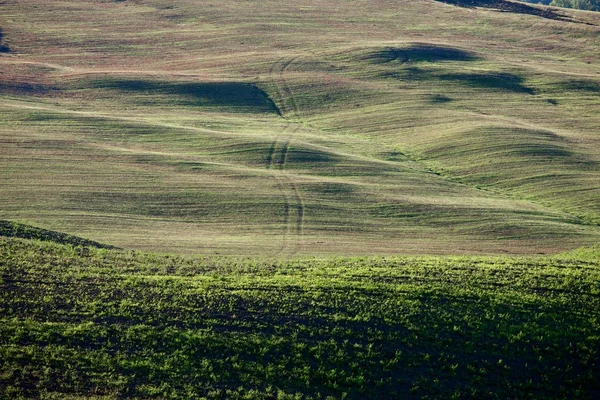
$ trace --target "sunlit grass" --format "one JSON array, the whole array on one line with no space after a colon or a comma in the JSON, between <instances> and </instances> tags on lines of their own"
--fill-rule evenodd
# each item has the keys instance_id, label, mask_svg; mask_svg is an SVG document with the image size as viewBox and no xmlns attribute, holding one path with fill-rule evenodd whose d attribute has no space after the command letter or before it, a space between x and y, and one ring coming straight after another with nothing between
<instances>
[{"instance_id":1,"label":"sunlit grass","mask_svg":"<svg viewBox=\"0 0 600 400\"><path fill-rule=\"evenodd\" d=\"M516 393L523 398L591 398L598 386L595 371L599 355L598 287L600 268L597 251L587 250L552 258L480 257L379 257L311 259L290 261L161 255L78 247L5 238L0 240L1 297L0 362L2 393L16 399L43 396L98 396L137 398L269 398L301 395L305 398L448 398L507 398Z\"/></svg>"},{"instance_id":2,"label":"sunlit grass","mask_svg":"<svg viewBox=\"0 0 600 400\"><path fill-rule=\"evenodd\" d=\"M0 56L0 140L1 194L4 201L0 217L128 248L195 253L293 256L297 254L484 253L548 253L599 242L597 128L600 124L596 33L594 25L550 20L530 15L461 8L437 2L354 2L343 7L336 2L290 4L209 2L200 7L190 0L167 2L79 2L4 4L3 42L12 50ZM593 14L572 12L576 20L598 23Z\"/></svg>"}]
</instances>

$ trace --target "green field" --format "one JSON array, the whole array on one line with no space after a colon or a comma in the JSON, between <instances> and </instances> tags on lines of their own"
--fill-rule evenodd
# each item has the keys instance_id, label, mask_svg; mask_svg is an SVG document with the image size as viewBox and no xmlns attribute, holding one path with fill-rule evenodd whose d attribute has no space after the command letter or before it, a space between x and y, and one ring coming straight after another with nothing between
<instances>
[{"instance_id":1,"label":"green field","mask_svg":"<svg viewBox=\"0 0 600 400\"><path fill-rule=\"evenodd\" d=\"M600 255L598 248L552 257L380 257L311 259L288 261L146 254L4 238L0 242L0 393L7 398L150 398L341 399L386 398L423 399L446 398L593 399L600 393Z\"/></svg>"},{"instance_id":2,"label":"green field","mask_svg":"<svg viewBox=\"0 0 600 400\"><path fill-rule=\"evenodd\" d=\"M201 0L0 0L0 399L600 399L600 14L499 0Z\"/></svg>"},{"instance_id":3,"label":"green field","mask_svg":"<svg viewBox=\"0 0 600 400\"><path fill-rule=\"evenodd\" d=\"M1 2L0 113L1 218L76 235L123 248L151 251L256 256L332 255L554 253L599 242L600 222L600 105L599 14L567 9L533 16L513 7L500 12L490 7L470 8L434 1L202 1L183 0L93 1L40 1Z\"/></svg>"}]
</instances>

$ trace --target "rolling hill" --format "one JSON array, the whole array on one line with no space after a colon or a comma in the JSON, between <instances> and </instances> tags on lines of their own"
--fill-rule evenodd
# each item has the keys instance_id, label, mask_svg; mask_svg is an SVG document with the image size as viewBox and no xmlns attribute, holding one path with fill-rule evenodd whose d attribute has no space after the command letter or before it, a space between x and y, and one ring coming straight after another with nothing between
<instances>
[{"instance_id":1,"label":"rolling hill","mask_svg":"<svg viewBox=\"0 0 600 400\"><path fill-rule=\"evenodd\" d=\"M202 1L42 1L0 2L3 51L0 55L0 118L1 218L85 237L122 248L187 253L289 256L297 255L422 253L435 254L548 253L597 243L600 237L600 136L599 15L571 10L531 14L514 5L505 9L429 1Z\"/></svg>"},{"instance_id":2,"label":"rolling hill","mask_svg":"<svg viewBox=\"0 0 600 400\"><path fill-rule=\"evenodd\" d=\"M500 0L301 0L294 2L259 0L0 0L0 398L21 399L461 399L594 399L600 396L600 327L600 14Z\"/></svg>"}]
</instances>

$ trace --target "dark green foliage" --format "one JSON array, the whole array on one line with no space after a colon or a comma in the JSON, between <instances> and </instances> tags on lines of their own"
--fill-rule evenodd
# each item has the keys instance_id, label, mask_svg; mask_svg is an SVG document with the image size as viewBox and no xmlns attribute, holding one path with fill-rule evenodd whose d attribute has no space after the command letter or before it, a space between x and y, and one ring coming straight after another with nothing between
<instances>
[{"instance_id":1,"label":"dark green foliage","mask_svg":"<svg viewBox=\"0 0 600 400\"><path fill-rule=\"evenodd\" d=\"M515 2L503 0L435 0L442 2L462 7L472 8L477 7L521 14L527 14L549 19L575 22L568 18L552 10L545 8L538 8ZM570 0L559 0L562 1L572 1Z\"/></svg>"},{"instance_id":2,"label":"dark green foliage","mask_svg":"<svg viewBox=\"0 0 600 400\"><path fill-rule=\"evenodd\" d=\"M4 220L0 220L0 236L30 239L35 239L43 241L49 241L64 244L69 244L75 246L82 246L111 249L116 249L116 247L99 243L91 240L63 233L39 228L32 226Z\"/></svg>"},{"instance_id":3,"label":"dark green foliage","mask_svg":"<svg viewBox=\"0 0 600 400\"><path fill-rule=\"evenodd\" d=\"M4 397L21 398L51 394L84 396L107 395L130 398L294 398L423 398L591 398L600 388L597 379L600 354L600 263L592 251L580 261L577 252L561 258L381 258L313 260L282 262L220 258L196 258L91 249L85 254L70 246L10 239L0 240L0 389Z\"/></svg>"},{"instance_id":4,"label":"dark green foliage","mask_svg":"<svg viewBox=\"0 0 600 400\"><path fill-rule=\"evenodd\" d=\"M535 3L539 3L552 6L558 7L571 8L592 11L600 11L600 1L596 0L539 0L525 0L526 2Z\"/></svg>"}]
</instances>

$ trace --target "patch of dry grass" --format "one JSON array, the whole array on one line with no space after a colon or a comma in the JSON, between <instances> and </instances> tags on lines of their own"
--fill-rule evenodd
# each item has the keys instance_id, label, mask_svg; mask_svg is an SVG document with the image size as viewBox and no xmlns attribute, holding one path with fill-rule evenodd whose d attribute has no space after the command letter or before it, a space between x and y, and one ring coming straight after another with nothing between
<instances>
[{"instance_id":1,"label":"patch of dry grass","mask_svg":"<svg viewBox=\"0 0 600 400\"><path fill-rule=\"evenodd\" d=\"M257 255L409 253L524 253L551 252L597 242L600 235L598 191L600 104L597 36L599 19L595 14L564 11L588 25L483 9L466 9L431 1L276 2L190 1L32 1L3 3L3 32L12 52L0 54L0 166L3 174L0 193L5 200L0 217L72 233L121 247L152 250Z\"/></svg>"}]
</instances>

